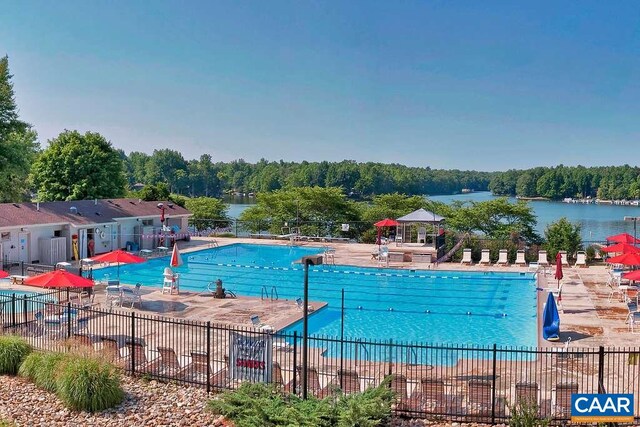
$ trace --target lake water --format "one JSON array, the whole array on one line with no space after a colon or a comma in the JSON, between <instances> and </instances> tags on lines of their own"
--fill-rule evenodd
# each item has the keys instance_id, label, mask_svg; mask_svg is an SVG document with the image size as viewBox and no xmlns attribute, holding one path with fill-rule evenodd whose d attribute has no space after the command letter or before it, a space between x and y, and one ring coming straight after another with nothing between
<instances>
[{"instance_id":1,"label":"lake water","mask_svg":"<svg viewBox=\"0 0 640 427\"><path fill-rule=\"evenodd\" d=\"M626 232L633 235L633 222L623 220L624 216L640 216L640 207L596 204L570 204L561 202L541 201L529 201L537 218L537 230L542 236L547 225L564 216L568 218L571 222L580 224L582 228L582 237L584 242L595 241L604 241L606 236ZM430 197L434 201L449 203L454 200L467 201L484 201L496 198L489 192L477 192L473 193ZM229 200L229 215L233 218L237 218L256 199L244 199L240 200ZM510 198L510 201L515 202L516 198Z\"/></svg>"}]
</instances>

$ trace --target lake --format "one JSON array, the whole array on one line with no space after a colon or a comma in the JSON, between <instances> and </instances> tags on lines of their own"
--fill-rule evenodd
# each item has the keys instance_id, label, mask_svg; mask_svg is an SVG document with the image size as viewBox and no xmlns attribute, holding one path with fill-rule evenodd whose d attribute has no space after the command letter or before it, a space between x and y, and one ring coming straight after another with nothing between
<instances>
[{"instance_id":1,"label":"lake","mask_svg":"<svg viewBox=\"0 0 640 427\"><path fill-rule=\"evenodd\" d=\"M543 201L529 201L537 218L537 230L542 236L547 225L564 216L568 218L571 222L580 224L582 228L582 237L585 242L594 241L604 241L606 236L626 232L633 235L633 222L623 220L624 216L640 216L640 207L634 206L625 206L598 204L570 204L561 202ZM489 192L476 192L472 193L429 197L435 201L449 203L455 200L466 201L485 201L497 198ZM255 202L255 198L225 199L229 205L229 216L236 218L248 207ZM510 198L510 201L515 202L516 198Z\"/></svg>"}]
</instances>

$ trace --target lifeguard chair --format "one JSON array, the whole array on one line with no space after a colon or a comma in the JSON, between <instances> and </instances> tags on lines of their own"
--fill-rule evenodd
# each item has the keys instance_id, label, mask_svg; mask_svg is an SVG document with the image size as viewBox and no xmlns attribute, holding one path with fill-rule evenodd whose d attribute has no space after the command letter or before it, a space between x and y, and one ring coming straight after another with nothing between
<instances>
[{"instance_id":1,"label":"lifeguard chair","mask_svg":"<svg viewBox=\"0 0 640 427\"><path fill-rule=\"evenodd\" d=\"M175 294L179 294L179 275L174 273L169 267L165 267L163 275L163 281L162 294L167 293L171 295Z\"/></svg>"}]
</instances>

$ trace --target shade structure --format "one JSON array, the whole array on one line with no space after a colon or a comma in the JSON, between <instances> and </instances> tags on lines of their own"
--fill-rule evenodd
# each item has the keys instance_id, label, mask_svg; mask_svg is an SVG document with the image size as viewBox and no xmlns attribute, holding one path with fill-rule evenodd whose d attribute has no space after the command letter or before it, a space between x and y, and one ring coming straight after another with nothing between
<instances>
[{"instance_id":1,"label":"shade structure","mask_svg":"<svg viewBox=\"0 0 640 427\"><path fill-rule=\"evenodd\" d=\"M629 253L635 253L640 252L640 248L627 243L618 243L613 245L601 248L602 252L613 253L618 253L622 254Z\"/></svg>"},{"instance_id":2,"label":"shade structure","mask_svg":"<svg viewBox=\"0 0 640 427\"><path fill-rule=\"evenodd\" d=\"M4 270L0 270L0 279L4 278L9 277L9 273L5 272Z\"/></svg>"},{"instance_id":3,"label":"shade structure","mask_svg":"<svg viewBox=\"0 0 640 427\"><path fill-rule=\"evenodd\" d=\"M146 259L132 254L121 249L113 251L90 258L95 262L118 263L117 272L119 278L119 268L120 264L141 263L146 261Z\"/></svg>"},{"instance_id":4,"label":"shade structure","mask_svg":"<svg viewBox=\"0 0 640 427\"><path fill-rule=\"evenodd\" d=\"M544 309L543 314L543 339L550 341L559 341L560 320L558 311L556 303L554 298L553 293L549 293L547 299Z\"/></svg>"},{"instance_id":5,"label":"shade structure","mask_svg":"<svg viewBox=\"0 0 640 427\"><path fill-rule=\"evenodd\" d=\"M93 281L63 270L57 270L50 272L30 277L24 280L25 285L29 285L50 288L86 288L93 287L94 285Z\"/></svg>"},{"instance_id":6,"label":"shade structure","mask_svg":"<svg viewBox=\"0 0 640 427\"><path fill-rule=\"evenodd\" d=\"M640 243L640 239L635 238L631 235L627 233L621 233L621 234L610 236L607 237L606 240L611 242L620 243L635 244Z\"/></svg>"},{"instance_id":7,"label":"shade structure","mask_svg":"<svg viewBox=\"0 0 640 427\"><path fill-rule=\"evenodd\" d=\"M556 256L556 266L554 278L558 280L558 282L563 279L562 259L562 255L559 251Z\"/></svg>"},{"instance_id":8,"label":"shade structure","mask_svg":"<svg viewBox=\"0 0 640 427\"><path fill-rule=\"evenodd\" d=\"M628 272L623 274L622 277L629 280L636 281L640 281L640 270L633 270L635 271Z\"/></svg>"},{"instance_id":9,"label":"shade structure","mask_svg":"<svg viewBox=\"0 0 640 427\"><path fill-rule=\"evenodd\" d=\"M640 253L628 253L612 257L607 259L607 262L613 264L619 264L632 266L635 265L640 265Z\"/></svg>"},{"instance_id":10,"label":"shade structure","mask_svg":"<svg viewBox=\"0 0 640 427\"><path fill-rule=\"evenodd\" d=\"M176 243L174 243L174 244L171 257L170 264L171 267L178 267L182 265L183 263L178 247Z\"/></svg>"},{"instance_id":11,"label":"shade structure","mask_svg":"<svg viewBox=\"0 0 640 427\"><path fill-rule=\"evenodd\" d=\"M396 220L388 218L387 218L385 219L384 219L375 223L374 225L379 228L382 227L387 227L396 226L399 224Z\"/></svg>"}]
</instances>

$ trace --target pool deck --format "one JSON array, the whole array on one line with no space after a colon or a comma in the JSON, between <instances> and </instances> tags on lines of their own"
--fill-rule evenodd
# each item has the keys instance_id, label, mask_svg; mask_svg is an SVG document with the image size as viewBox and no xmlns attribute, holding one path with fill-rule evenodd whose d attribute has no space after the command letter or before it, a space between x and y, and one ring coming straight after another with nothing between
<instances>
[{"instance_id":1,"label":"pool deck","mask_svg":"<svg viewBox=\"0 0 640 427\"><path fill-rule=\"evenodd\" d=\"M638 344L637 335L631 333L625 321L628 313L626 304L616 298L609 302L609 290L606 285L609 271L605 266L591 266L587 268L564 267L562 300L559 306L561 319L560 342L551 343L539 338L539 347L562 347L571 338L571 347L633 346ZM250 316L259 315L261 322L279 329L301 319L302 313L293 300L273 300L248 297L240 297L236 299L216 299L209 293L182 292L178 295L162 294L161 289L143 288L143 306L132 310L141 314L154 314L182 319L205 321L236 326L250 326ZM295 242L297 246L318 247L320 253L328 246L335 250L335 264L377 268L383 268L371 254L377 250L377 245L346 243ZM527 267L462 265L458 263L435 264L419 262L396 262L389 262L389 268L439 270L516 272L527 272ZM188 242L179 242L182 254L198 250L238 243L277 245L289 245L290 241L241 238L214 238L197 237ZM544 288L557 288L552 266L539 276L538 286ZM96 287L96 301L105 306L105 288ZM539 311L546 297L546 292L539 292ZM312 300L311 305L316 309L323 307L326 303ZM421 251L420 247L406 245L398 249ZM34 287L13 286L12 289L33 291ZM0 290L6 290L6 282L1 285ZM390 252L397 248L392 244Z\"/></svg>"}]
</instances>

